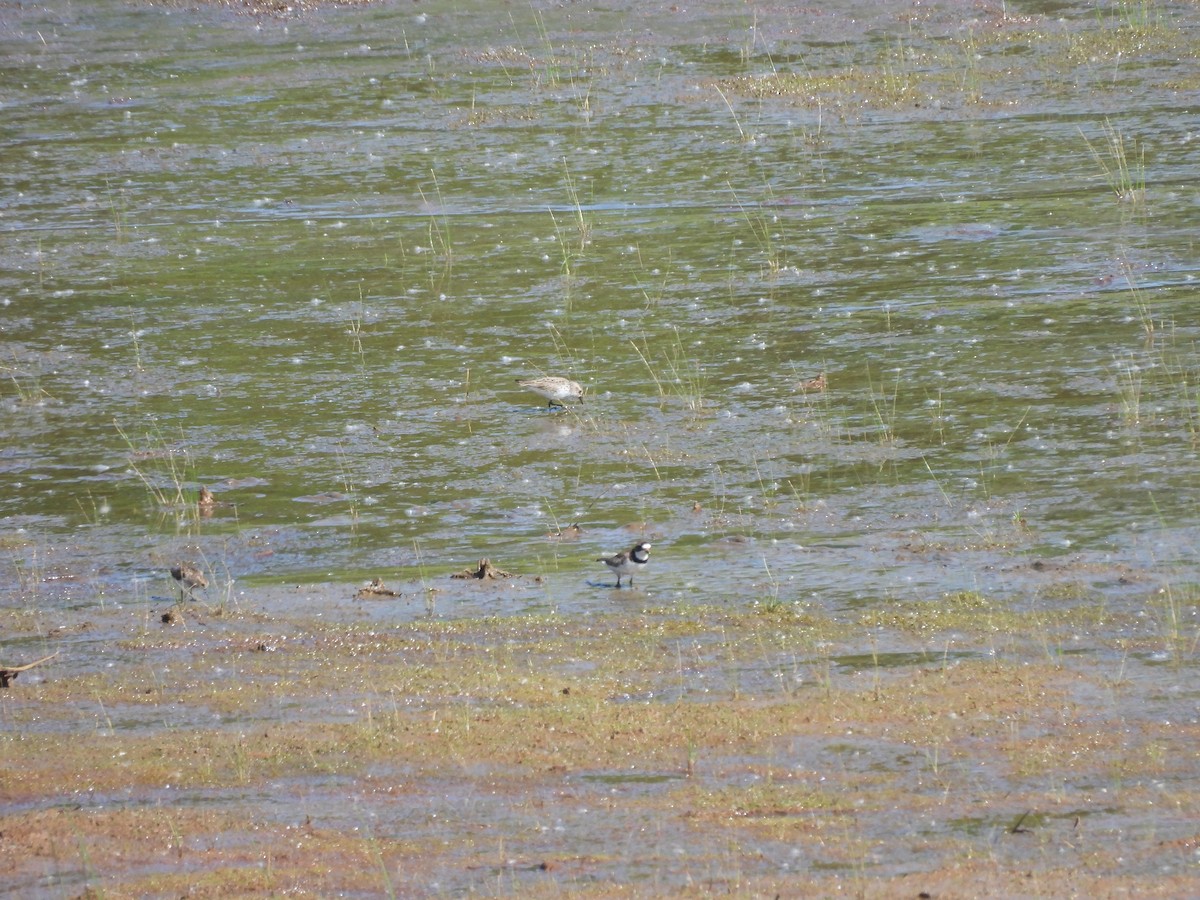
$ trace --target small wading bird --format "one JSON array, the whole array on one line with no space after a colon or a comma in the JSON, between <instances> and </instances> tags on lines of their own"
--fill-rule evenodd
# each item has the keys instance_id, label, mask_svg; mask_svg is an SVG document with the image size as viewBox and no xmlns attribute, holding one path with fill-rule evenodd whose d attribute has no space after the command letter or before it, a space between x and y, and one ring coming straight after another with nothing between
<instances>
[{"instance_id":1,"label":"small wading bird","mask_svg":"<svg viewBox=\"0 0 1200 900\"><path fill-rule=\"evenodd\" d=\"M597 561L604 562L617 577L616 587L620 589L622 577L628 575L629 579L629 586L633 586L633 574L646 566L649 559L651 544L647 542L639 542L628 551L618 553L614 556L598 558Z\"/></svg>"},{"instance_id":2,"label":"small wading bird","mask_svg":"<svg viewBox=\"0 0 1200 900\"><path fill-rule=\"evenodd\" d=\"M531 379L517 379L517 385L540 395L548 399L548 408L558 407L565 408L565 400L582 403L584 390L580 384L566 378L554 376L547 376Z\"/></svg>"},{"instance_id":3,"label":"small wading bird","mask_svg":"<svg viewBox=\"0 0 1200 900\"><path fill-rule=\"evenodd\" d=\"M180 562L170 568L171 577L180 585L180 603L184 600L186 596L195 601L194 589L208 587L208 581L199 567L191 563Z\"/></svg>"},{"instance_id":4,"label":"small wading bird","mask_svg":"<svg viewBox=\"0 0 1200 900\"><path fill-rule=\"evenodd\" d=\"M826 374L822 372L817 377L798 383L797 388L804 393L825 391L827 387L827 379Z\"/></svg>"}]
</instances>

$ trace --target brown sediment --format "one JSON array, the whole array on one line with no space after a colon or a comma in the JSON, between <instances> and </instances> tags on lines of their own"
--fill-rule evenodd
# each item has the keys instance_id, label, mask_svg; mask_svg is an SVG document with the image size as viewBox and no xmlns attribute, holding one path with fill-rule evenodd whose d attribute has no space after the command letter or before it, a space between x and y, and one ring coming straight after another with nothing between
<instances>
[{"instance_id":1,"label":"brown sediment","mask_svg":"<svg viewBox=\"0 0 1200 900\"><path fill-rule=\"evenodd\" d=\"M21 765L1 777L0 879L15 883L46 871L81 872L117 897L193 891L209 895L268 896L300 883L328 893L359 891L420 895L432 880L467 890L494 871L514 880L511 894L559 895L581 879L611 885L599 896L631 896L629 872L648 866L681 873L668 893L693 897L687 874L704 871L727 891L751 896L768 885L788 893L887 896L892 892L990 895L1025 887L1036 896L1067 897L1083 888L1102 896L1141 887L1139 896L1166 897L1184 887L1197 832L1189 817L1162 816L1164 789L1180 814L1200 807L1192 775L1198 726L1142 715L1138 681L1116 685L1105 657L986 653L988 646L1040 645L1087 627L1087 616L1008 616L977 593L851 622L789 605L754 610L692 605L571 617L552 614L430 618L376 625L361 620L341 585L305 587L314 612L296 611L294 594L280 590L270 609L170 638L152 630L124 641L114 667L77 659L5 696L0 748ZM934 653L912 635L927 626L958 637ZM524 832L515 825L527 818L568 823L562 832ZM652 820L657 840L644 845L620 838ZM917 857L892 852L922 822ZM863 654L863 630L882 646L909 650ZM128 614L113 610L93 627L113 628ZM768 864L780 854L797 861L786 873ZM1122 861L1101 851L1120 834ZM449 600L459 606L477 592L462 589ZM474 805L469 821L453 814L466 801ZM373 822L370 835L353 825L365 815ZM684 855L658 858L675 845Z\"/></svg>"}]
</instances>

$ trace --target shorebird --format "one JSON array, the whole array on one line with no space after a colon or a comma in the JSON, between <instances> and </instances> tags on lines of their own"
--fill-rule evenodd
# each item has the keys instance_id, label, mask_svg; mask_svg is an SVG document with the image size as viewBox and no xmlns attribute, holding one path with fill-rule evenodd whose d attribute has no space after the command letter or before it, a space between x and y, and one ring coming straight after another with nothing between
<instances>
[{"instance_id":1,"label":"shorebird","mask_svg":"<svg viewBox=\"0 0 1200 900\"><path fill-rule=\"evenodd\" d=\"M813 392L821 392L826 390L827 386L827 375L823 372L814 378L799 383L795 386L803 393Z\"/></svg>"},{"instance_id":2,"label":"shorebird","mask_svg":"<svg viewBox=\"0 0 1200 900\"><path fill-rule=\"evenodd\" d=\"M584 389L579 383L566 378L554 376L546 376L532 379L517 379L518 385L540 395L548 399L548 408L558 407L565 408L565 401L583 402Z\"/></svg>"},{"instance_id":3,"label":"shorebird","mask_svg":"<svg viewBox=\"0 0 1200 900\"><path fill-rule=\"evenodd\" d=\"M620 589L622 576L629 575L629 585L633 586L633 573L642 569L647 565L649 559L651 544L647 542L640 542L626 552L621 552L609 557L598 558L597 561L604 562L617 577L616 587Z\"/></svg>"},{"instance_id":4,"label":"shorebird","mask_svg":"<svg viewBox=\"0 0 1200 900\"><path fill-rule=\"evenodd\" d=\"M195 601L194 589L198 588L204 588L208 587L208 581L199 567L192 563L180 562L170 568L171 577L180 585L180 603L186 596Z\"/></svg>"}]
</instances>

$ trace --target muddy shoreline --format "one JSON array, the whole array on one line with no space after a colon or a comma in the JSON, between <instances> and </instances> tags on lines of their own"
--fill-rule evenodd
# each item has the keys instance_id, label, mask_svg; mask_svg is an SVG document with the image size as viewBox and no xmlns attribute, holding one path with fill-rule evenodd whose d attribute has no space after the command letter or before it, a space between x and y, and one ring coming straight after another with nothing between
<instances>
[{"instance_id":1,"label":"muddy shoreline","mask_svg":"<svg viewBox=\"0 0 1200 900\"><path fill-rule=\"evenodd\" d=\"M490 4L485 12L442 1L291 4L45 2L0 15L0 102L10 134L0 205L0 478L0 895L19 897L521 896L1177 897L1197 894L1200 866L1198 730L1200 347L1191 186L1200 179L1187 110L1200 104L1196 5L1149 2L1102 7L900 2L809 6ZM644 541L652 555L629 589L603 561ZM579 384L558 409L518 385L546 375Z\"/></svg>"}]
</instances>

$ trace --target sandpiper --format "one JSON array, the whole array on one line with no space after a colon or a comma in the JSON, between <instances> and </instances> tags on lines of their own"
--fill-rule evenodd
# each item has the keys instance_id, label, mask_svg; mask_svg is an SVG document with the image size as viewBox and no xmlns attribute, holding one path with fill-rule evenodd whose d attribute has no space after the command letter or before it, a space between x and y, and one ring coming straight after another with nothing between
<instances>
[{"instance_id":1,"label":"sandpiper","mask_svg":"<svg viewBox=\"0 0 1200 900\"><path fill-rule=\"evenodd\" d=\"M640 542L626 552L620 552L613 556L598 558L597 561L604 562L617 577L616 587L620 589L622 576L629 575L629 585L633 586L633 573L645 567L649 559L651 544L647 542Z\"/></svg>"},{"instance_id":2,"label":"sandpiper","mask_svg":"<svg viewBox=\"0 0 1200 900\"><path fill-rule=\"evenodd\" d=\"M825 391L827 387L827 379L826 374L822 371L818 376L799 383L796 387L803 393Z\"/></svg>"},{"instance_id":3,"label":"sandpiper","mask_svg":"<svg viewBox=\"0 0 1200 900\"><path fill-rule=\"evenodd\" d=\"M540 395L548 399L548 408L558 407L565 408L565 401L583 402L584 389L579 383L566 378L555 376L546 376L532 379L517 379L518 385Z\"/></svg>"},{"instance_id":4,"label":"sandpiper","mask_svg":"<svg viewBox=\"0 0 1200 900\"><path fill-rule=\"evenodd\" d=\"M192 563L180 562L170 568L171 577L180 585L180 603L186 596L195 601L194 589L199 588L204 588L208 587L208 581L199 567Z\"/></svg>"}]
</instances>

